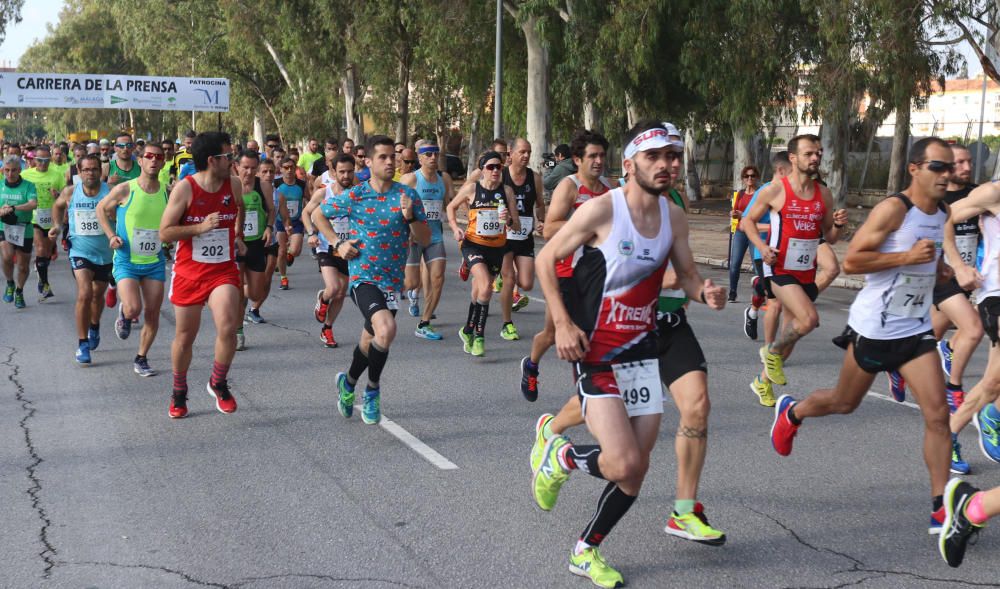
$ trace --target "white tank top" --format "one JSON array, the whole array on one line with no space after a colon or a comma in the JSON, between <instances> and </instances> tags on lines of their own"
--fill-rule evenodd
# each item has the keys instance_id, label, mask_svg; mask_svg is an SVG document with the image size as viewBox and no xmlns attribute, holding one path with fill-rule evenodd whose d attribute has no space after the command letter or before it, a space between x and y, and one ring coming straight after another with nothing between
<instances>
[{"instance_id":1,"label":"white tank top","mask_svg":"<svg viewBox=\"0 0 1000 589\"><path fill-rule=\"evenodd\" d=\"M981 301L988 297L1000 296L1000 219L990 213L985 213L980 216L980 221L982 225L983 255L981 270L983 281L977 300Z\"/></svg>"},{"instance_id":2,"label":"white tank top","mask_svg":"<svg viewBox=\"0 0 1000 589\"><path fill-rule=\"evenodd\" d=\"M889 235L878 251L884 253L907 252L918 240L929 239L934 241L937 255L931 262L901 266L867 274L864 287L857 296L850 308L848 324L854 331L869 339L884 340L900 339L919 334L931 329L929 314L936 279L938 260L941 256L945 225L947 217L943 204L932 214L924 213L903 195L897 194L889 198L900 198L907 207L907 213L900 228Z\"/></svg>"}]
</instances>

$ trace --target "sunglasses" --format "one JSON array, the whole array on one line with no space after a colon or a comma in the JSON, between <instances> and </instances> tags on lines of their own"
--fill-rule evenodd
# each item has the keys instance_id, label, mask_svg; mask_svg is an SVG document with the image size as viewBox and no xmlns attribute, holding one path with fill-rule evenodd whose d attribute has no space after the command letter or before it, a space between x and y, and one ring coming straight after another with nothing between
<instances>
[{"instance_id":1,"label":"sunglasses","mask_svg":"<svg viewBox=\"0 0 1000 589\"><path fill-rule=\"evenodd\" d=\"M934 173L940 173L944 172L953 173L955 169L955 163L947 162L936 160L929 160L931 161L914 162L918 165L926 163L928 170Z\"/></svg>"},{"instance_id":2,"label":"sunglasses","mask_svg":"<svg viewBox=\"0 0 1000 589\"><path fill-rule=\"evenodd\" d=\"M406 159L402 160L404 164L411 165L415 165L417 164L417 160L409 160Z\"/></svg>"},{"instance_id":3,"label":"sunglasses","mask_svg":"<svg viewBox=\"0 0 1000 589\"><path fill-rule=\"evenodd\" d=\"M498 171L503 167L499 164L488 164L484 166L485 170L493 172Z\"/></svg>"},{"instance_id":4,"label":"sunglasses","mask_svg":"<svg viewBox=\"0 0 1000 589\"><path fill-rule=\"evenodd\" d=\"M165 155L161 153L162 154L152 153L145 153L141 156L145 159L150 160L162 161L165 159Z\"/></svg>"},{"instance_id":5,"label":"sunglasses","mask_svg":"<svg viewBox=\"0 0 1000 589\"><path fill-rule=\"evenodd\" d=\"M744 178L757 178L759 177L755 174L747 174L742 177Z\"/></svg>"},{"instance_id":6,"label":"sunglasses","mask_svg":"<svg viewBox=\"0 0 1000 589\"><path fill-rule=\"evenodd\" d=\"M105 152L109 151L111 149L108 147L102 147L101 146L100 151Z\"/></svg>"},{"instance_id":7,"label":"sunglasses","mask_svg":"<svg viewBox=\"0 0 1000 589\"><path fill-rule=\"evenodd\" d=\"M90 167L88 168L80 168L78 169L79 173L98 173L102 170L98 167Z\"/></svg>"},{"instance_id":8,"label":"sunglasses","mask_svg":"<svg viewBox=\"0 0 1000 589\"><path fill-rule=\"evenodd\" d=\"M37 157L33 159L39 163L48 163L51 159L52 158Z\"/></svg>"},{"instance_id":9,"label":"sunglasses","mask_svg":"<svg viewBox=\"0 0 1000 589\"><path fill-rule=\"evenodd\" d=\"M116 148L130 148L134 146L134 143L128 142L130 143L116 143L114 144Z\"/></svg>"},{"instance_id":10,"label":"sunglasses","mask_svg":"<svg viewBox=\"0 0 1000 589\"><path fill-rule=\"evenodd\" d=\"M266 144L266 147L273 149L279 146L276 144Z\"/></svg>"},{"instance_id":11,"label":"sunglasses","mask_svg":"<svg viewBox=\"0 0 1000 589\"><path fill-rule=\"evenodd\" d=\"M233 161L234 157L234 156L231 152L229 153L224 153L211 156L209 156L217 159L221 158L225 158L228 161Z\"/></svg>"}]
</instances>

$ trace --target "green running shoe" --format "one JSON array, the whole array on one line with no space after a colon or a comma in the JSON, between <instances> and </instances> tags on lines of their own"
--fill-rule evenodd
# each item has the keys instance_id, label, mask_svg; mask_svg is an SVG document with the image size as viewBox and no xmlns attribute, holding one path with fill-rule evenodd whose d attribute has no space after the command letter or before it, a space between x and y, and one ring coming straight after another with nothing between
<instances>
[{"instance_id":1,"label":"green running shoe","mask_svg":"<svg viewBox=\"0 0 1000 589\"><path fill-rule=\"evenodd\" d=\"M26 304L24 296L23 291L16 291L14 298L14 305L16 309L24 309L26 306Z\"/></svg>"},{"instance_id":2,"label":"green running shoe","mask_svg":"<svg viewBox=\"0 0 1000 589\"><path fill-rule=\"evenodd\" d=\"M570 472L562 467L558 460L558 454L561 449L570 443L566 437L557 435L550 438L543 449L542 458L538 468L534 472L532 482L532 491L537 505L544 511L550 511L556 503L561 486L568 480Z\"/></svg>"},{"instance_id":3,"label":"green running shoe","mask_svg":"<svg viewBox=\"0 0 1000 589\"><path fill-rule=\"evenodd\" d=\"M3 301L7 303L12 303L14 300L14 296L15 288L14 283L8 281L3 297Z\"/></svg>"},{"instance_id":4,"label":"green running shoe","mask_svg":"<svg viewBox=\"0 0 1000 589\"><path fill-rule=\"evenodd\" d=\"M544 454L543 453L547 441L544 435L544 426L554 418L554 415L545 412L536 422L536 437L530 455L530 464L532 472L536 471L541 463Z\"/></svg>"},{"instance_id":5,"label":"green running shoe","mask_svg":"<svg viewBox=\"0 0 1000 589\"><path fill-rule=\"evenodd\" d=\"M474 338L472 342L470 353L474 356L480 357L484 356L485 351L484 346L484 337L479 336Z\"/></svg>"},{"instance_id":6,"label":"green running shoe","mask_svg":"<svg viewBox=\"0 0 1000 589\"><path fill-rule=\"evenodd\" d=\"M787 380L783 370L783 359L781 355L766 351L764 359L764 365L767 379L775 384L782 385L787 384Z\"/></svg>"},{"instance_id":7,"label":"green running shoe","mask_svg":"<svg viewBox=\"0 0 1000 589\"><path fill-rule=\"evenodd\" d=\"M335 380L339 394L338 405L338 409L342 416L349 419L353 413L355 394L353 389L349 387L347 380L347 373L340 372L336 375Z\"/></svg>"},{"instance_id":8,"label":"green running shoe","mask_svg":"<svg viewBox=\"0 0 1000 589\"><path fill-rule=\"evenodd\" d=\"M502 289L503 285L503 281L502 276L498 275L495 279L493 285L493 293L500 293Z\"/></svg>"},{"instance_id":9,"label":"green running shoe","mask_svg":"<svg viewBox=\"0 0 1000 589\"><path fill-rule=\"evenodd\" d=\"M519 339L519 333L517 329L513 323L506 323L502 328L500 334L503 339L510 341L514 341Z\"/></svg>"},{"instance_id":10,"label":"green running shoe","mask_svg":"<svg viewBox=\"0 0 1000 589\"><path fill-rule=\"evenodd\" d=\"M460 328L458 333L463 344L463 349L465 353L472 353L472 346L474 337L472 333L465 333L464 328Z\"/></svg>"},{"instance_id":11,"label":"green running shoe","mask_svg":"<svg viewBox=\"0 0 1000 589\"><path fill-rule=\"evenodd\" d=\"M578 554L572 553L570 558L569 569L572 574L588 578L597 586L611 589L624 586L624 580L620 573L608 565L599 552L597 547L590 547Z\"/></svg>"},{"instance_id":12,"label":"green running shoe","mask_svg":"<svg viewBox=\"0 0 1000 589\"><path fill-rule=\"evenodd\" d=\"M530 300L529 296L516 293L513 301L512 302L512 312L518 312L529 304Z\"/></svg>"},{"instance_id":13,"label":"green running shoe","mask_svg":"<svg viewBox=\"0 0 1000 589\"><path fill-rule=\"evenodd\" d=\"M751 384L751 388L758 397L760 405L767 407L774 407L776 403L773 393L772 383L767 378L762 382L759 376L754 378L753 382Z\"/></svg>"}]
</instances>

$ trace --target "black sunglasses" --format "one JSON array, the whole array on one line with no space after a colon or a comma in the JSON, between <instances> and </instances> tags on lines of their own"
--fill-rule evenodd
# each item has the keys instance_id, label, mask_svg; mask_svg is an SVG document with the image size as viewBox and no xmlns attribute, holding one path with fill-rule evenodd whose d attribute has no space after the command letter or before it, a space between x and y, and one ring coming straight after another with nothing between
<instances>
[{"instance_id":1,"label":"black sunglasses","mask_svg":"<svg viewBox=\"0 0 1000 589\"><path fill-rule=\"evenodd\" d=\"M415 165L417 164L417 160L409 160L406 159L402 160L404 164L411 165Z\"/></svg>"},{"instance_id":2,"label":"black sunglasses","mask_svg":"<svg viewBox=\"0 0 1000 589\"><path fill-rule=\"evenodd\" d=\"M955 169L955 164L951 162L947 162L936 160L932 160L928 161L914 162L918 166L926 163L928 170L934 173L940 173L944 172L953 173Z\"/></svg>"},{"instance_id":3,"label":"black sunglasses","mask_svg":"<svg viewBox=\"0 0 1000 589\"><path fill-rule=\"evenodd\" d=\"M755 174L747 174L742 177L744 178L755 178L759 177Z\"/></svg>"}]
</instances>

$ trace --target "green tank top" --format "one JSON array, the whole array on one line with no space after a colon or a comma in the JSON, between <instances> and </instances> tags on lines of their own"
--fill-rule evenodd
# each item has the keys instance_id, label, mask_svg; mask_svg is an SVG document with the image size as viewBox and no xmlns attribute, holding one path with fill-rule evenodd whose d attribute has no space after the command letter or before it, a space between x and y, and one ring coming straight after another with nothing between
<instances>
[{"instance_id":1,"label":"green tank top","mask_svg":"<svg viewBox=\"0 0 1000 589\"><path fill-rule=\"evenodd\" d=\"M167 204L167 193L164 185L160 184L159 190L155 193L147 193L139 185L138 180L128 181L129 198L117 208L116 232L124 241L123 247L116 251L116 257L126 256L129 263L136 265L156 263L164 259L159 238L159 231L161 220Z\"/></svg>"},{"instance_id":2,"label":"green tank top","mask_svg":"<svg viewBox=\"0 0 1000 589\"><path fill-rule=\"evenodd\" d=\"M244 242L256 241L263 237L267 221L267 214L261 193L259 180L255 179L254 188L250 192L243 194L244 209Z\"/></svg>"},{"instance_id":3,"label":"green tank top","mask_svg":"<svg viewBox=\"0 0 1000 589\"><path fill-rule=\"evenodd\" d=\"M673 312L683 307L688 301L688 297L685 295L683 290L677 289L668 289L662 291L658 299L658 311L662 313ZM668 193L673 202L686 211L683 198L676 190L672 189Z\"/></svg>"},{"instance_id":4,"label":"green tank top","mask_svg":"<svg viewBox=\"0 0 1000 589\"><path fill-rule=\"evenodd\" d=\"M64 172L60 172L50 164L48 170L44 173L32 168L24 170L22 177L35 185L37 192L37 201L38 207L33 213L32 222L46 230L52 227L52 207L56 198L52 194L51 189L59 193L65 186L65 179Z\"/></svg>"},{"instance_id":5,"label":"green tank top","mask_svg":"<svg viewBox=\"0 0 1000 589\"><path fill-rule=\"evenodd\" d=\"M137 161L133 160L133 164L130 170L126 171L117 166L117 158L112 158L109 164L109 170L108 177L117 175L125 180L121 181L129 181L138 178L140 174L140 168Z\"/></svg>"}]
</instances>

